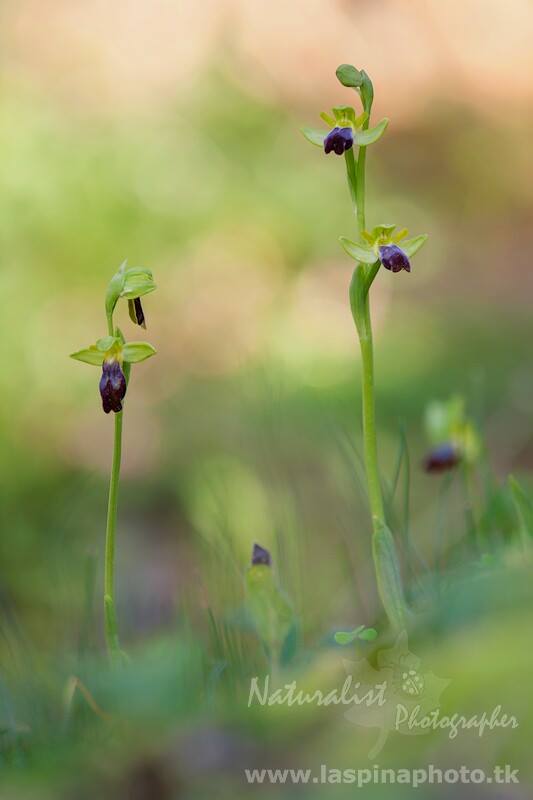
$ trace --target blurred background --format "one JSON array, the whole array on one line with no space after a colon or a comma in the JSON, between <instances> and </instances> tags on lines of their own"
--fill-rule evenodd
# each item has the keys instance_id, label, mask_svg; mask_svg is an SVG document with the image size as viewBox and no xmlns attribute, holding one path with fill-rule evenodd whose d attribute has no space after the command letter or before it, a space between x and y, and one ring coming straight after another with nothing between
<instances>
[{"instance_id":1,"label":"blurred background","mask_svg":"<svg viewBox=\"0 0 533 800\"><path fill-rule=\"evenodd\" d=\"M407 275L381 272L373 288L380 455L384 482L393 482L399 447L408 441L410 468L402 510L423 562L435 567L435 526L439 528L441 554L463 539L473 507L506 566L500 574L462 583L461 603L438 605L417 646L433 654L435 671L453 678L456 706L524 705L529 662L521 655L531 614L530 589L512 546L514 513L503 487L510 471L528 488L533 463L530 230L533 211L531 141L533 8L527 0L434 0L226 1L158 0L133 2L4 0L0 13L0 222L3 361L0 470L0 565L2 726L12 794L81 797L112 791L112 796L159 797L189 796L203 762L182 778L163 776L173 752L211 754L220 790L239 795L241 749L262 766L263 746L252 742L263 722L244 733L236 710L219 712L238 731L224 736L205 710L185 708L165 722L168 699L159 685L173 692L171 642L187 628L186 662L197 651L203 668L182 667L199 680L190 696L202 698L214 663L213 627L230 625L243 601L243 575L255 540L272 550L279 580L293 601L304 651L317 649L337 627L376 624L379 613L370 558L368 513L360 457L359 351L346 297L352 266L336 240L355 231L342 161L309 145L298 132L301 125L321 126L318 113L358 99L335 79L335 67L345 61L367 70L375 86L374 120L391 118L386 135L368 151L368 220L372 224L393 222L430 237ZM102 299L109 279L123 259L152 269L159 289L144 301L149 339L159 355L134 369L127 402L117 561L119 619L126 649L138 649L143 667L129 688L144 697L141 720L126 749L113 740L115 768L100 753L102 720L81 704L79 727L64 736L61 695L70 675L80 675L79 652L99 663L88 676L100 675L102 554L113 421L101 412L97 372L67 358L106 333ZM459 477L444 483L419 468L427 449L423 416L429 402L461 394L484 443L484 460L469 500ZM321 722L294 734L285 720L296 755L319 763ZM526 761L526 724L502 750ZM261 656L251 634L237 634L251 665ZM122 307L116 317L129 339L139 339ZM354 757L351 728L334 751ZM168 731L173 745L154 746L153 729ZM393 760L425 758L391 744ZM107 686L103 693L112 706L123 691ZM486 743L468 739L473 761ZM464 566L461 546L451 556L453 566ZM488 761L501 752L492 740ZM442 757L453 761L459 746Z\"/></svg>"}]
</instances>

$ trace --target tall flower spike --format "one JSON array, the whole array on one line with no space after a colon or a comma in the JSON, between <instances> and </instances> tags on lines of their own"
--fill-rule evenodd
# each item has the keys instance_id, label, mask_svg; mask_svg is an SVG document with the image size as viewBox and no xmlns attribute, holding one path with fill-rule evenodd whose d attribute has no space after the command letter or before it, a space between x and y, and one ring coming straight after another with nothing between
<instances>
[{"instance_id":1,"label":"tall flower spike","mask_svg":"<svg viewBox=\"0 0 533 800\"><path fill-rule=\"evenodd\" d=\"M332 109L333 117L323 112L320 117L332 130L326 134L314 129L304 128L302 132L306 139L316 146L323 146L326 152L344 153L349 191L356 220L356 241L341 237L341 245L356 262L349 291L351 310L360 341L364 454L364 460L372 522L372 549L378 592L391 626L397 634L406 629L410 614L404 595L398 556L394 538L387 524L387 511L383 496L378 459L375 408L374 359L369 295L371 286L382 265L390 271L410 270L410 258L425 241L425 236L403 241L406 231L395 232L396 225L379 225L370 232L366 230L366 172L367 147L380 139L389 121L384 119L374 127L370 127L370 117L374 96L372 81L366 72L348 64L341 64L336 73L341 84L356 91L363 105L363 113L359 117L351 106L337 106ZM356 152L344 146L349 140ZM345 139L345 128L351 128L350 135Z\"/></svg>"}]
</instances>

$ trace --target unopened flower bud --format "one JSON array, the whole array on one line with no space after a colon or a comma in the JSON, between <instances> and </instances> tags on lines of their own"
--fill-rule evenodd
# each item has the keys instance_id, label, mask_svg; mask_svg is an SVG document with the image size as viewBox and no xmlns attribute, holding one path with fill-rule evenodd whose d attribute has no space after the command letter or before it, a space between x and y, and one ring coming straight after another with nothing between
<instances>
[{"instance_id":1,"label":"unopened flower bud","mask_svg":"<svg viewBox=\"0 0 533 800\"><path fill-rule=\"evenodd\" d=\"M261 565L271 566L271 556L269 551L257 544L254 544L252 554L252 558L251 560L252 566Z\"/></svg>"},{"instance_id":2,"label":"unopened flower bud","mask_svg":"<svg viewBox=\"0 0 533 800\"><path fill-rule=\"evenodd\" d=\"M327 154L333 151L338 155L342 155L346 151L353 147L354 140L352 127L334 127L324 139L324 151Z\"/></svg>"},{"instance_id":3,"label":"unopened flower bud","mask_svg":"<svg viewBox=\"0 0 533 800\"><path fill-rule=\"evenodd\" d=\"M425 458L423 464L425 471L429 473L440 473L452 469L460 463L461 459L461 453L454 443L444 443L435 447Z\"/></svg>"},{"instance_id":4,"label":"unopened flower bud","mask_svg":"<svg viewBox=\"0 0 533 800\"><path fill-rule=\"evenodd\" d=\"M127 384L120 363L115 357L111 359L104 360L102 366L102 374L99 385L99 388L102 400L103 409L106 414L112 411L116 413L122 411L122 401L126 393Z\"/></svg>"},{"instance_id":5,"label":"unopened flower bud","mask_svg":"<svg viewBox=\"0 0 533 800\"><path fill-rule=\"evenodd\" d=\"M391 244L389 245L383 245L379 247L379 255L381 263L385 268L395 273L405 270L410 273L411 269L410 262L406 253L397 245Z\"/></svg>"}]
</instances>

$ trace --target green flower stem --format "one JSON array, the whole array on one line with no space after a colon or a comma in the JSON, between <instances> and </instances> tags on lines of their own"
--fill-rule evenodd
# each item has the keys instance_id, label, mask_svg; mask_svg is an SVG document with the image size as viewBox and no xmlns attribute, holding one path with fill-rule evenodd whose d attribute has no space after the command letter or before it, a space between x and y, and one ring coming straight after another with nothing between
<instances>
[{"instance_id":1,"label":"green flower stem","mask_svg":"<svg viewBox=\"0 0 533 800\"><path fill-rule=\"evenodd\" d=\"M364 457L373 530L372 541L372 551L378 591L384 609L393 630L399 632L406 627L407 612L403 592L400 568L393 537L386 523L378 462L375 411L373 339L370 314L369 287L379 268L379 263L366 268L361 264L355 271L364 269L362 290L352 306L356 311L355 317L360 343L362 362L362 402ZM352 284L358 284L357 277Z\"/></svg>"},{"instance_id":2,"label":"green flower stem","mask_svg":"<svg viewBox=\"0 0 533 800\"><path fill-rule=\"evenodd\" d=\"M367 292L363 308L364 319L359 334L362 362L362 402L364 453L370 504L373 522L384 524L384 509L378 464L375 413L373 340L371 324L369 298Z\"/></svg>"},{"instance_id":3,"label":"green flower stem","mask_svg":"<svg viewBox=\"0 0 533 800\"><path fill-rule=\"evenodd\" d=\"M374 265L365 268L362 264L359 269L365 269L365 288L361 298L361 303L358 314L360 321L358 328L362 360L362 401L363 423L364 453L370 504L373 523L385 524L383 497L379 475L375 413L374 370L373 337L370 312L369 289L381 265L378 260ZM356 199L357 224L359 237L365 228L365 187L366 147L360 147L355 170L355 184L351 188Z\"/></svg>"},{"instance_id":4,"label":"green flower stem","mask_svg":"<svg viewBox=\"0 0 533 800\"><path fill-rule=\"evenodd\" d=\"M117 661L120 651L117 628L114 585L116 529L122 446L123 411L114 414L114 439L112 463L109 488L106 530L104 580L104 601L105 633L108 652L112 661ZM108 335L114 335L114 330L112 314L107 313Z\"/></svg>"},{"instance_id":5,"label":"green flower stem","mask_svg":"<svg viewBox=\"0 0 533 800\"><path fill-rule=\"evenodd\" d=\"M110 336L114 336L114 331L113 316L112 312L106 311L106 317L108 329L108 333Z\"/></svg>"},{"instance_id":6,"label":"green flower stem","mask_svg":"<svg viewBox=\"0 0 533 800\"><path fill-rule=\"evenodd\" d=\"M356 189L357 183L356 171L357 167L354 155L353 148L351 148L345 152L345 158L347 178L351 198L355 214L357 215L358 206Z\"/></svg>"},{"instance_id":7,"label":"green flower stem","mask_svg":"<svg viewBox=\"0 0 533 800\"><path fill-rule=\"evenodd\" d=\"M365 222L365 185L366 151L367 147L360 147L357 161L356 180L355 190L356 194L357 218L359 236L366 227Z\"/></svg>"},{"instance_id":8,"label":"green flower stem","mask_svg":"<svg viewBox=\"0 0 533 800\"><path fill-rule=\"evenodd\" d=\"M118 496L121 460L123 412L114 413L114 440L113 455L109 488L105 550L104 603L106 641L109 655L112 660L116 660L120 652L117 629L117 623L115 605L114 580L115 547Z\"/></svg>"},{"instance_id":9,"label":"green flower stem","mask_svg":"<svg viewBox=\"0 0 533 800\"><path fill-rule=\"evenodd\" d=\"M360 343L362 363L362 402L364 457L373 530L372 549L378 592L391 626L397 633L406 627L407 611L404 598L399 565L394 540L386 524L378 461L375 409L373 336L371 322L369 294L370 287L380 268L380 263L378 259L373 265L359 264L355 269L350 288L350 301ZM365 185L366 147L360 147L355 169L351 169L350 160L346 159L348 180L352 197L355 201L358 235L365 229Z\"/></svg>"}]
</instances>

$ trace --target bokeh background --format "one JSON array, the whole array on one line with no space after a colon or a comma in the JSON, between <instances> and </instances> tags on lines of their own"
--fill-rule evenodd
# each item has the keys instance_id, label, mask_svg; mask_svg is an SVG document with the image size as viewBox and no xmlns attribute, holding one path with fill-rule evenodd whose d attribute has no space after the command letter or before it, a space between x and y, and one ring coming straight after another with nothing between
<instances>
[{"instance_id":1,"label":"bokeh background","mask_svg":"<svg viewBox=\"0 0 533 800\"><path fill-rule=\"evenodd\" d=\"M3 362L0 473L0 572L2 688L12 790L57 795L64 783L76 798L88 790L138 797L172 797L210 770L200 761L190 775L167 786L158 771L161 760L180 761L135 741L108 766L98 732L54 740L61 723L61 692L80 647L95 656L103 649L99 597L112 422L100 409L97 371L68 359L68 354L106 334L102 300L109 278L123 260L152 268L159 290L146 298L147 337L158 349L157 357L134 369L127 402L118 548L118 605L124 643L150 662L134 690L155 727L167 700L151 693L161 682L156 649L183 628L209 664L213 617L221 624L242 604L242 578L254 540L272 549L281 582L295 603L304 647L314 648L337 627L374 624L379 613L370 561L368 513L360 461L359 353L346 296L352 266L336 239L354 230L342 161L309 146L298 131L303 123L317 127L319 112L357 99L335 80L335 67L345 61L366 69L375 85L374 119L391 118L385 137L368 151L368 216L371 223L391 222L431 236L408 274L380 274L373 288L381 462L385 482L393 477L399 442L410 443L410 528L426 561L434 563L434 527L452 544L463 537L466 509L461 480L444 485L419 469L426 449L423 420L428 402L461 394L486 446L483 470L491 474L492 533L500 546L513 534L503 482L512 471L527 489L533 459L530 240L533 208L531 142L533 8L527 0L420 0L170 1L133 2L4 0L0 13L0 223ZM458 706L524 705L532 693L520 680L532 666L522 654L531 610L527 578L520 572L491 583L427 629L418 646L435 654L435 672L452 673ZM188 723L163 722L187 753L206 751L220 790L239 794L240 747L258 751L249 731L223 735L202 710L202 729L190 708ZM526 760L526 725L503 749ZM290 738L297 766L303 750L300 731ZM320 760L315 723L307 758ZM351 754L351 730L333 752ZM123 307L118 322L135 339ZM475 757L482 746L471 737L468 746ZM400 744L390 756L408 759ZM255 648L250 635L238 647Z\"/></svg>"}]
</instances>

